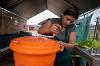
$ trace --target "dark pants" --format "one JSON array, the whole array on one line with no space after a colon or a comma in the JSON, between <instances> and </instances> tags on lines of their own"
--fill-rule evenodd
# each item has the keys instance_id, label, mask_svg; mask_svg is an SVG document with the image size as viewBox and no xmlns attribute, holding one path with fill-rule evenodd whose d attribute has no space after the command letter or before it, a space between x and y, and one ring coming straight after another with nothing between
<instances>
[{"instance_id":1,"label":"dark pants","mask_svg":"<svg viewBox=\"0 0 100 66\"><path fill-rule=\"evenodd\" d=\"M72 63L67 63L65 64L54 64L54 66L72 66Z\"/></svg>"},{"instance_id":2,"label":"dark pants","mask_svg":"<svg viewBox=\"0 0 100 66\"><path fill-rule=\"evenodd\" d=\"M64 49L64 51L62 52L58 52L56 56L56 60L55 61L54 66L72 66L72 60L71 53L69 49Z\"/></svg>"}]
</instances>

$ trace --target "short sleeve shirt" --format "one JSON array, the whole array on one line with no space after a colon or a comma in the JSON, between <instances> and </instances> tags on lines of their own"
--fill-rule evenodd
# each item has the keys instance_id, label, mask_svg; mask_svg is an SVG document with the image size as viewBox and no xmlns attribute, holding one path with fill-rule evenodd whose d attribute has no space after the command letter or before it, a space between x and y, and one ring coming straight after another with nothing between
<instances>
[{"instance_id":1,"label":"short sleeve shirt","mask_svg":"<svg viewBox=\"0 0 100 66\"><path fill-rule=\"evenodd\" d=\"M64 27L63 35L62 32L59 32L55 37L56 40L65 42L69 42L69 38L70 32L76 32L76 28L75 24L73 24L69 26L65 28ZM61 25L61 19L59 18L53 18L49 20L53 23L56 23L60 25Z\"/></svg>"}]
</instances>

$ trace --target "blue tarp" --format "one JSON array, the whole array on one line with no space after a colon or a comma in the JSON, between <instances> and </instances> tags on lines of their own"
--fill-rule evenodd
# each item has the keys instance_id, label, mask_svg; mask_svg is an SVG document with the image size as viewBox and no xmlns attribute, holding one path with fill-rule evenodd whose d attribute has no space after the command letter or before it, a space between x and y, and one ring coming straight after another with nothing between
<instances>
[{"instance_id":1,"label":"blue tarp","mask_svg":"<svg viewBox=\"0 0 100 66\"><path fill-rule=\"evenodd\" d=\"M90 22L92 15L90 15L83 18L84 19L77 20L76 25L77 25L77 29L76 27L77 34L76 38L77 42L79 42L87 39L88 35Z\"/></svg>"}]
</instances>

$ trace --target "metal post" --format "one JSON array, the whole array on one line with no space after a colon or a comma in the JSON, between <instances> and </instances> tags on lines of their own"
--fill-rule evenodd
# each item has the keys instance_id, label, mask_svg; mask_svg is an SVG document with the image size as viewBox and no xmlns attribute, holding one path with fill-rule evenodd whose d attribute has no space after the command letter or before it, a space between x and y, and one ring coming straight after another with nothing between
<instances>
[{"instance_id":1,"label":"metal post","mask_svg":"<svg viewBox=\"0 0 100 66\"><path fill-rule=\"evenodd\" d=\"M100 26L99 22L100 24L100 16L99 16L95 19L97 19L94 32L94 37L92 38L98 40L99 38L98 39L99 36Z\"/></svg>"}]
</instances>

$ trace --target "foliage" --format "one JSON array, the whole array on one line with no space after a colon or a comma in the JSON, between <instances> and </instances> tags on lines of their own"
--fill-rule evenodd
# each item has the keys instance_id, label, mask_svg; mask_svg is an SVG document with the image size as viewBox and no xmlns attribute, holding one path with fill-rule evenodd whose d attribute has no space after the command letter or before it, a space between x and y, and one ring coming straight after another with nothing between
<instances>
[{"instance_id":1,"label":"foliage","mask_svg":"<svg viewBox=\"0 0 100 66\"><path fill-rule=\"evenodd\" d=\"M78 43L80 44L77 44L79 47L89 49L98 49L99 48L100 50L100 42L95 40L86 40L84 41Z\"/></svg>"}]
</instances>

